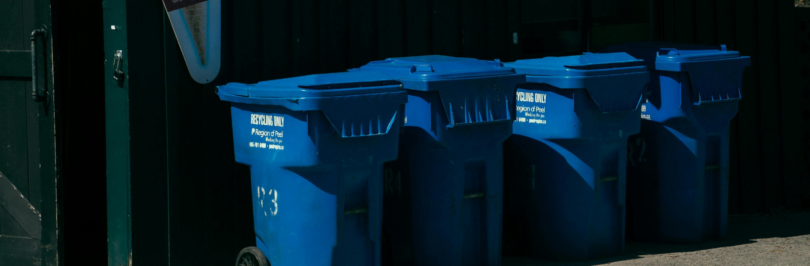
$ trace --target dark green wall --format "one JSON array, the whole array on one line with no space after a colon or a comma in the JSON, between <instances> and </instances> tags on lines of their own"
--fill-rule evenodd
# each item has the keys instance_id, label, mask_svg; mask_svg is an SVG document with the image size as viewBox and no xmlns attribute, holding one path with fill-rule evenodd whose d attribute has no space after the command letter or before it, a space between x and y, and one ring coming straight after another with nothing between
<instances>
[{"instance_id":1,"label":"dark green wall","mask_svg":"<svg viewBox=\"0 0 810 266\"><path fill-rule=\"evenodd\" d=\"M105 125L103 65L103 38L101 26L102 13L101 0L93 1L53 1L51 12L53 17L56 103L57 112L56 135L59 182L58 198L59 206L59 246L61 250L59 256L60 264L104 265L106 259L107 249L106 204Z\"/></svg>"},{"instance_id":2,"label":"dark green wall","mask_svg":"<svg viewBox=\"0 0 810 266\"><path fill-rule=\"evenodd\" d=\"M113 100L128 103L128 142L119 147L126 150L128 164L107 171L126 173L131 191L131 245L133 262L137 265L181 264L186 265L229 265L242 247L253 244L248 168L234 163L229 107L214 95L214 86L230 82L250 82L317 73L341 71L388 57L429 54L440 54L509 61L521 58L579 53L624 41L658 40L715 45L721 43L752 57L754 63L746 72L739 115L732 121L732 159L730 207L731 213L751 213L809 206L808 156L807 109L807 71L800 72L796 40L797 20L791 1L733 0L652 1L612 1L612 6L594 0L567 7L574 19L550 21L526 10L533 6L530 1L509 0L445 1L415 0L385 0L373 1L339 0L223 1L222 69L217 79L206 85L195 84L189 75L160 2L109 0L107 4L126 3L127 85L122 88L108 86L107 92L123 93ZM555 45L539 48L531 45L553 34ZM105 47L104 56L111 57L113 47ZM104 34L115 34L104 24ZM645 21L642 12L655 19ZM518 33L518 44L513 41L513 33ZM629 17L624 6L634 10ZM118 147L108 147L107 151L119 151Z\"/></svg>"}]
</instances>

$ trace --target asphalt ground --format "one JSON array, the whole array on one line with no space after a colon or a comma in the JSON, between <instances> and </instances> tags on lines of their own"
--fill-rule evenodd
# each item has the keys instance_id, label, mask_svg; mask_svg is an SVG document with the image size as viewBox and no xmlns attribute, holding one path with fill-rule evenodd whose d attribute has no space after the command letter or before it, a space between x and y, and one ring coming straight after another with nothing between
<instances>
[{"instance_id":1,"label":"asphalt ground","mask_svg":"<svg viewBox=\"0 0 810 266\"><path fill-rule=\"evenodd\" d=\"M618 256L587 261L571 262L545 261L526 258L503 258L502 266L515 266L556 265L572 266L579 265L810 265L810 212L793 212L782 210L775 210L769 215L730 215L727 236L721 239L709 240L694 244L665 244L628 241L626 244L625 253Z\"/></svg>"}]
</instances>

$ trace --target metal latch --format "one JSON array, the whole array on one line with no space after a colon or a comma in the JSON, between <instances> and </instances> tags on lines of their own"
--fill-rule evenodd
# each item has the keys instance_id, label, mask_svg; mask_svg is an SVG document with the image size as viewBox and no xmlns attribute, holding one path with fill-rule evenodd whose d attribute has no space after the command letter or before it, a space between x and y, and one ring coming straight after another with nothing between
<instances>
[{"instance_id":1,"label":"metal latch","mask_svg":"<svg viewBox=\"0 0 810 266\"><path fill-rule=\"evenodd\" d=\"M118 81L122 81L124 78L124 72L122 71L123 65L123 54L122 50L117 50L114 55L114 63L113 61L114 74L113 78Z\"/></svg>"},{"instance_id":2,"label":"metal latch","mask_svg":"<svg viewBox=\"0 0 810 266\"><path fill-rule=\"evenodd\" d=\"M32 98L36 101L44 101L46 97L45 94L40 92L37 85L38 78L37 77L37 69L36 62L37 64L36 47L37 49L36 41L38 36L47 36L47 30L43 24L42 28L33 30L30 35L31 47L31 55L32 77ZM47 92L47 84L46 88L45 92Z\"/></svg>"}]
</instances>

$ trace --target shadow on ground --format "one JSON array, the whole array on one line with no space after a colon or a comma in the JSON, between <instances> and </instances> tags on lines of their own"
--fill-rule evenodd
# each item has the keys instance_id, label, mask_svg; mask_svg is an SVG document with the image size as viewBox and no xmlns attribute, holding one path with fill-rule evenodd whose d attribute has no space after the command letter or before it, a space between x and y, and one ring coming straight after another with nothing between
<instances>
[{"instance_id":1,"label":"shadow on ground","mask_svg":"<svg viewBox=\"0 0 810 266\"><path fill-rule=\"evenodd\" d=\"M776 211L769 215L730 216L727 236L721 239L709 240L694 244L665 244L627 241L624 255L586 261L570 262L544 261L527 258L504 258L501 265L508 266L562 265L570 266L606 264L616 262L634 260L644 258L644 256L661 254L689 252L722 248L730 247L755 243L757 239L782 238L806 235L810 235L810 212L792 212Z\"/></svg>"}]
</instances>

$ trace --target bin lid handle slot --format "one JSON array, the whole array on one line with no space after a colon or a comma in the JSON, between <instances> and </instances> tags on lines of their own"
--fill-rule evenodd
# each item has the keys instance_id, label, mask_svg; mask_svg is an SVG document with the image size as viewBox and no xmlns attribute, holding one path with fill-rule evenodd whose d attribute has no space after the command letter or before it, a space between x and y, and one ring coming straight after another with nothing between
<instances>
[{"instance_id":1,"label":"bin lid handle slot","mask_svg":"<svg viewBox=\"0 0 810 266\"><path fill-rule=\"evenodd\" d=\"M681 55L677 52L679 51L675 48L660 48L659 51L656 52L656 56L667 55L671 56L676 55Z\"/></svg>"}]
</instances>

